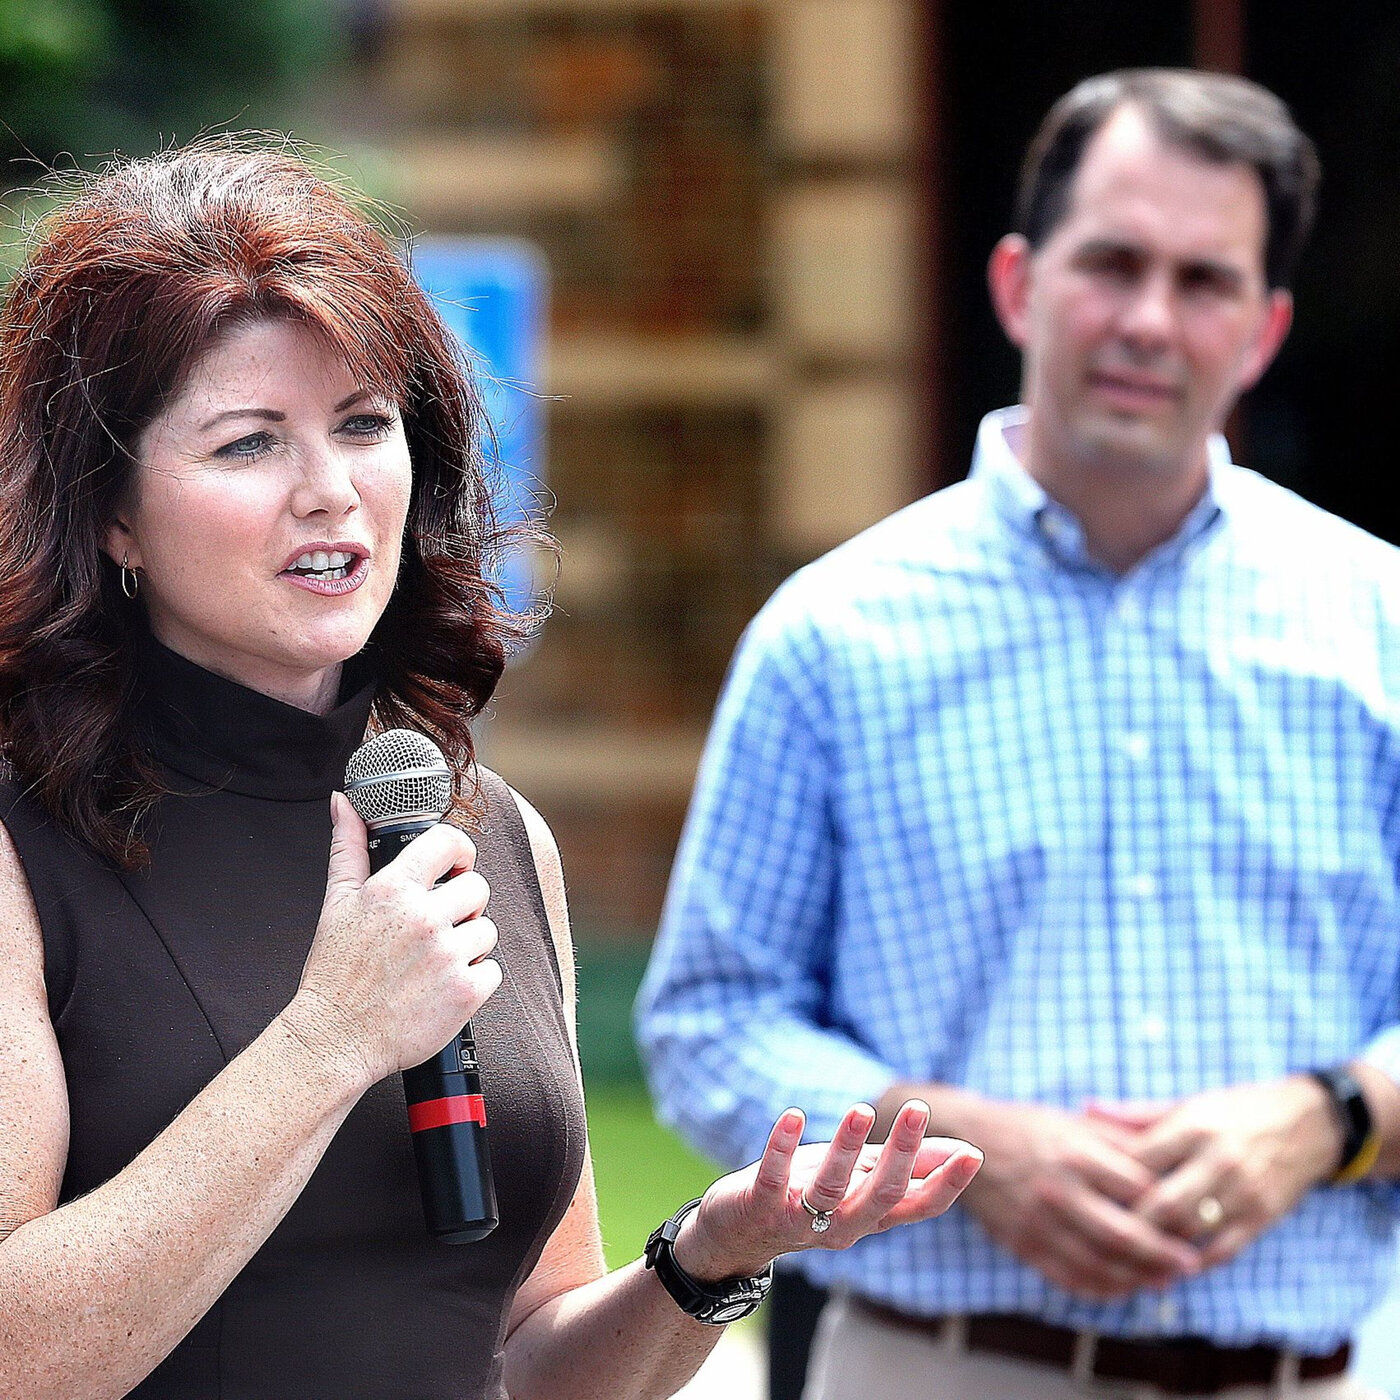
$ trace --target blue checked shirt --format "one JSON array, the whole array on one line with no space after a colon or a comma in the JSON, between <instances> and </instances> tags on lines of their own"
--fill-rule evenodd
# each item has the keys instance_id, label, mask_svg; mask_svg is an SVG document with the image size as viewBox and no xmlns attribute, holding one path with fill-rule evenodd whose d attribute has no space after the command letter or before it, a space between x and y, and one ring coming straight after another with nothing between
<instances>
[{"instance_id":1,"label":"blue checked shirt","mask_svg":"<svg viewBox=\"0 0 1400 1400\"><path fill-rule=\"evenodd\" d=\"M875 1100L895 1078L955 1083L990 1097L1079 1109L1088 1099L1159 1100L1365 1056L1400 1080L1400 553L1230 461L1224 440L1213 442L1208 490L1177 534L1120 578L1090 560L1079 524L1024 473L1004 438L1020 409L985 419L971 477L902 511L790 578L751 625L738 650L707 748L637 1020L661 1114L699 1146L731 1165L757 1158L774 1118L791 1103L808 1111L810 1138L827 1138L850 1102ZM993 1244L968 1211L869 1238L849 1251L799 1255L810 1278L917 1312L1019 1312L1116 1335L1201 1335L1230 1346L1268 1339L1315 1351L1333 1347L1385 1290L1400 1192L1366 1184L1317 1191L1231 1263L1160 1292L1104 1304L1075 1299Z\"/></svg>"}]
</instances>

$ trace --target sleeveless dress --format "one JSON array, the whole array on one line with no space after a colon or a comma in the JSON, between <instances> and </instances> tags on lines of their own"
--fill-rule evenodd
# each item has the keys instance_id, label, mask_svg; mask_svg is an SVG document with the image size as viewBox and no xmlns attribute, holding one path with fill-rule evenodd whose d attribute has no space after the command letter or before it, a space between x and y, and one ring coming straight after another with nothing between
<instances>
[{"instance_id":1,"label":"sleeveless dress","mask_svg":"<svg viewBox=\"0 0 1400 1400\"><path fill-rule=\"evenodd\" d=\"M314 716L220 678L152 642L145 648L143 724L170 787L149 829L152 862L138 873L117 872L66 837L11 781L0 781L0 812L23 862L42 926L50 1009L66 1069L72 1141L61 1194L64 1202L97 1187L119 1171L292 999L323 900L330 839L329 793L343 784L345 760L363 738L374 684L349 666L340 705L327 716ZM505 783L481 769L485 818L473 835L498 929L503 984L473 1021L483 1076L500 1224L484 1241L462 1245L436 1243L424 1228L402 1087L397 1074L374 1086L352 1110L285 1219L184 1341L131 1395L146 1400L503 1400L502 1351L508 1307L573 1196L583 1161L585 1123L554 949L523 823Z\"/></svg>"}]
</instances>

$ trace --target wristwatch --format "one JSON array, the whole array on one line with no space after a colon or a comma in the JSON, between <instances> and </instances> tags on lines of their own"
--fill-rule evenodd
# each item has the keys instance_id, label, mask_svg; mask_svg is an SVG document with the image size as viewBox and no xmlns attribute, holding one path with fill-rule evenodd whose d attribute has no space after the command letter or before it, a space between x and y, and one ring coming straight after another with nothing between
<instances>
[{"instance_id":1,"label":"wristwatch","mask_svg":"<svg viewBox=\"0 0 1400 1400\"><path fill-rule=\"evenodd\" d=\"M1329 1180L1335 1185L1351 1184L1364 1178L1374 1166L1380 1154L1381 1144L1370 1109L1360 1085L1347 1064L1308 1071L1309 1075L1327 1092L1342 1131L1343 1141L1338 1167Z\"/></svg>"},{"instance_id":2,"label":"wristwatch","mask_svg":"<svg viewBox=\"0 0 1400 1400\"><path fill-rule=\"evenodd\" d=\"M652 1232L645 1247L644 1260L683 1312L702 1323L724 1325L750 1315L761 1305L772 1285L772 1264L758 1275L734 1277L712 1283L701 1282L690 1276L675 1260L674 1245L683 1220L701 1204L698 1198L687 1203Z\"/></svg>"}]
</instances>

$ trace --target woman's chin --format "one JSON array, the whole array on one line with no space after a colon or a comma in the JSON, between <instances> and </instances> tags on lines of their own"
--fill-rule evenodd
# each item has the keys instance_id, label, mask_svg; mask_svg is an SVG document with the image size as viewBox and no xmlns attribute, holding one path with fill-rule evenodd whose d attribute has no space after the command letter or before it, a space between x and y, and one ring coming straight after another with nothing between
<instances>
[{"instance_id":1,"label":"woman's chin","mask_svg":"<svg viewBox=\"0 0 1400 1400\"><path fill-rule=\"evenodd\" d=\"M272 649L200 648L200 656L183 651L188 658L246 687L305 708L323 709L334 702L341 667L362 650L368 639L368 629L358 628L302 639L298 644ZM182 651L177 643L172 649Z\"/></svg>"},{"instance_id":2,"label":"woman's chin","mask_svg":"<svg viewBox=\"0 0 1400 1400\"><path fill-rule=\"evenodd\" d=\"M356 635L332 645L323 645L286 659L286 670L289 675L321 676L330 671L337 670L360 653L368 641L368 633Z\"/></svg>"}]
</instances>

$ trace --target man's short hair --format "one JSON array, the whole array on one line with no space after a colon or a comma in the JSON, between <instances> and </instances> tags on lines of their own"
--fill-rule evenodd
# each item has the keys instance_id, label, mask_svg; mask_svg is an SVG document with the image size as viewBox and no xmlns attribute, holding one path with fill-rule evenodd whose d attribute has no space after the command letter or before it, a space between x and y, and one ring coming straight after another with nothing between
<instances>
[{"instance_id":1,"label":"man's short hair","mask_svg":"<svg viewBox=\"0 0 1400 1400\"><path fill-rule=\"evenodd\" d=\"M1119 108L1130 105L1143 113L1161 139L1214 164L1246 164L1260 176L1266 200L1267 226L1264 266L1270 287L1289 286L1314 217L1320 167L1313 142L1297 128L1284 102L1263 87L1237 76L1190 70L1133 68L1087 78L1052 106L1028 150L1018 190L1015 228L1036 249L1049 237L1068 211L1072 181L1089 141Z\"/></svg>"}]
</instances>

